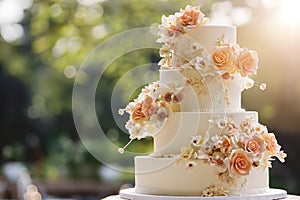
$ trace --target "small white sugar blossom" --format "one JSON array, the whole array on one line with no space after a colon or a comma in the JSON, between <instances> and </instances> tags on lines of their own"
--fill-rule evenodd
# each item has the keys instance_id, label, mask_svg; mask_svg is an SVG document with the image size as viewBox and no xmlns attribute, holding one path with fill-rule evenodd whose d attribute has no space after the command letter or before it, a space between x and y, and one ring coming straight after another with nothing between
<instances>
[{"instance_id":1,"label":"small white sugar blossom","mask_svg":"<svg viewBox=\"0 0 300 200\"><path fill-rule=\"evenodd\" d=\"M191 141L191 144L196 147L199 147L203 144L204 140L203 136L201 135L196 135L198 136L194 136Z\"/></svg>"},{"instance_id":2,"label":"small white sugar blossom","mask_svg":"<svg viewBox=\"0 0 300 200\"><path fill-rule=\"evenodd\" d=\"M186 164L186 168L189 169L195 168L194 167L198 164L194 161L188 161Z\"/></svg>"},{"instance_id":3,"label":"small white sugar blossom","mask_svg":"<svg viewBox=\"0 0 300 200\"><path fill-rule=\"evenodd\" d=\"M242 86L241 87L242 91L245 89L249 89L253 87L254 85L254 80L248 77L243 77L242 82Z\"/></svg>"},{"instance_id":4,"label":"small white sugar blossom","mask_svg":"<svg viewBox=\"0 0 300 200\"><path fill-rule=\"evenodd\" d=\"M261 91L262 90L265 90L267 86L266 83L261 83L259 87Z\"/></svg>"},{"instance_id":5,"label":"small white sugar blossom","mask_svg":"<svg viewBox=\"0 0 300 200\"><path fill-rule=\"evenodd\" d=\"M119 109L118 112L119 115L124 115L125 111L125 109Z\"/></svg>"}]
</instances>

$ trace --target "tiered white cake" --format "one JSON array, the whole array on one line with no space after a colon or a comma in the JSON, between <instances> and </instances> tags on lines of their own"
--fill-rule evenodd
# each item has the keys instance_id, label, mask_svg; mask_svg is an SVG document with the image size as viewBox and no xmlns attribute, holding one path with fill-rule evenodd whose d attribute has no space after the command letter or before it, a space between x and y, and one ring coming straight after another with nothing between
<instances>
[{"instance_id":1,"label":"tiered white cake","mask_svg":"<svg viewBox=\"0 0 300 200\"><path fill-rule=\"evenodd\" d=\"M266 127L258 123L258 112L246 111L241 108L241 92L245 89L251 88L255 82L247 76L257 73L258 61L256 52L243 48L236 44L236 28L232 26L216 25L207 25L208 20L200 11L199 7L188 6L183 10L167 17L162 16L162 23L159 28L159 42L163 43L160 53L161 57L160 81L150 84L143 89L139 96L124 109L119 110L121 115L125 112L130 113L130 118L126 125L132 139L139 139L149 136L154 137L154 152L149 156L136 156L135 161L135 192L145 194L178 195L215 196L232 195L243 195L265 193L269 186L268 169L272 157L277 157L283 162L286 155L280 148L273 133L269 133ZM264 83L260 89L264 89Z\"/></svg>"}]
</instances>

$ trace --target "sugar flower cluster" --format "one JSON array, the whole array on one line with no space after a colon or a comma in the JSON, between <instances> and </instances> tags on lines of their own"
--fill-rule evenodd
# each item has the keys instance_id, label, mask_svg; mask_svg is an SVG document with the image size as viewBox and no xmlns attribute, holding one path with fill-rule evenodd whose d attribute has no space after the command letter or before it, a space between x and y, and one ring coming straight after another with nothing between
<instances>
[{"instance_id":1,"label":"sugar flower cluster","mask_svg":"<svg viewBox=\"0 0 300 200\"><path fill-rule=\"evenodd\" d=\"M203 13L200 11L200 7L198 6L193 7L189 5L187 5L185 9L180 9L180 12L177 12L173 15L169 15L167 18L164 14L162 17L162 23L159 27L159 34L160 38L158 40L159 43L165 43L170 45L172 44L172 40L179 35L186 33L188 30L198 25L202 25L207 23L209 18L205 18Z\"/></svg>"},{"instance_id":2,"label":"sugar flower cluster","mask_svg":"<svg viewBox=\"0 0 300 200\"><path fill-rule=\"evenodd\" d=\"M252 50L248 50L247 48L242 48L237 44L232 44L224 40L224 34L216 41L216 45L212 53L208 54L204 48L200 51L196 47L200 45L195 40L191 46L195 51L199 51L199 53L195 58L206 61L206 65L215 70L217 74L221 75L222 78L227 79L231 78L236 73L240 73L244 77L255 74L258 68L258 57L256 52ZM173 15L166 16L162 16L162 23L159 27L159 38L157 41L164 44L160 50L160 55L162 58L159 64L163 68L182 67L180 66L172 66L172 55L177 52L173 51L179 36L198 26L204 25L208 22L208 18L205 18L203 13L200 10L200 6L193 7L189 5L183 10L181 10ZM186 60L186 62L191 62L192 60Z\"/></svg>"},{"instance_id":3,"label":"sugar flower cluster","mask_svg":"<svg viewBox=\"0 0 300 200\"><path fill-rule=\"evenodd\" d=\"M231 44L227 42L224 41L224 38L221 38L217 43L217 44L214 50L210 55L210 60L215 68L215 69L220 70L222 78L227 79L233 74L235 73L239 73L243 76L245 77L249 75L256 74L258 67L258 57L256 51L250 50L249 51L246 47L242 48L237 44Z\"/></svg>"},{"instance_id":4,"label":"sugar flower cluster","mask_svg":"<svg viewBox=\"0 0 300 200\"><path fill-rule=\"evenodd\" d=\"M164 124L167 118L171 116L174 111L179 111L180 107L180 102L182 102L184 97L185 93L184 87L177 86L175 83L164 86L157 82L155 82L148 85L144 88L136 99L128 104L125 109L119 109L119 114L122 115L126 112L130 115L130 119L127 122L125 126L128 130L130 134L130 139L139 139L144 138L148 136L154 136Z\"/></svg>"},{"instance_id":5,"label":"sugar flower cluster","mask_svg":"<svg viewBox=\"0 0 300 200\"><path fill-rule=\"evenodd\" d=\"M189 30L199 25L203 25L208 22L208 18L204 17L204 14L200 11L200 7L198 6L193 7L188 4L184 10L180 9L180 12L177 12L173 15L169 15L167 18L164 14L162 17L162 23L159 27L159 29L157 42L164 44L160 50L160 55L162 58L158 65L160 65L164 68L172 67L172 57L173 49L176 43L176 38L181 35L186 33Z\"/></svg>"},{"instance_id":6,"label":"sugar flower cluster","mask_svg":"<svg viewBox=\"0 0 300 200\"><path fill-rule=\"evenodd\" d=\"M267 128L256 121L250 118L244 121L240 125L233 122L231 117L224 117L226 118L210 120L211 125L218 128L220 130L218 134L207 133L207 136L198 135L193 137L189 146L183 148L179 160L187 162L186 166L189 170L197 165L197 160L202 161L207 164L217 166L219 170L218 176L220 181L231 186L236 184L237 182L242 184L243 181L246 181L245 177L249 175L250 171L256 168L263 168L271 167L271 161L273 157L277 157L283 163L286 155L282 150L276 139L274 134L268 132Z\"/></svg>"}]
</instances>

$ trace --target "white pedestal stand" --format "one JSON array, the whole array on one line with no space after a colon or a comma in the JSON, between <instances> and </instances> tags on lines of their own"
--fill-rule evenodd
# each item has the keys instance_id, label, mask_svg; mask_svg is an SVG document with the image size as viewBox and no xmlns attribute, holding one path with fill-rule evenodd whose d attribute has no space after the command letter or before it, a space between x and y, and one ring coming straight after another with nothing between
<instances>
[{"instance_id":1,"label":"white pedestal stand","mask_svg":"<svg viewBox=\"0 0 300 200\"><path fill-rule=\"evenodd\" d=\"M135 200L270 200L285 199L287 196L287 192L284 190L278 189L274 189L270 188L267 193L261 194L242 196L219 196L209 197L189 196L174 196L156 195L140 194L135 192L134 188L130 188L128 189L124 189L120 191L120 198L122 199Z\"/></svg>"}]
</instances>

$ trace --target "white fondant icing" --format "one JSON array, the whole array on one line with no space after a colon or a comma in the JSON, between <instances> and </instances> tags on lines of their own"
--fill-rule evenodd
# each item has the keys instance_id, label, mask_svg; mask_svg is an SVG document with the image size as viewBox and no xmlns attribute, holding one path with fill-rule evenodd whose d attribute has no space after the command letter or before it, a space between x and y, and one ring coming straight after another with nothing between
<instances>
[{"instance_id":1,"label":"white fondant icing","mask_svg":"<svg viewBox=\"0 0 300 200\"><path fill-rule=\"evenodd\" d=\"M241 109L241 94L245 80L245 77L241 77L239 73L234 74L233 79L226 80L218 76L209 76L202 74L202 72L194 68L182 69L182 66L198 56L202 57L203 47L207 53L211 53L216 46L218 40L222 40L230 42L232 44L236 44L236 28L232 26L216 25L205 25L196 27L190 30L185 34L179 36L176 40L174 48L172 65L172 69L160 69L160 83L166 85L175 83L188 86L187 81L199 81L191 87L187 87L185 99L181 106L181 111L185 112L188 111L197 111L210 110L219 111L227 109L232 111Z\"/></svg>"},{"instance_id":2,"label":"white fondant icing","mask_svg":"<svg viewBox=\"0 0 300 200\"><path fill-rule=\"evenodd\" d=\"M185 85L186 87L184 100L181 104L181 112L200 111L206 110L221 111L241 111L241 93L243 89L244 82L244 78L239 74L235 74L234 79L225 80L218 76L212 77L203 77L200 72L194 69L187 69L182 72L179 71L179 69L170 69L166 70L160 70L160 83L167 86L171 84ZM199 84L196 83L191 86L187 82L189 81L198 81Z\"/></svg>"},{"instance_id":3,"label":"white fondant icing","mask_svg":"<svg viewBox=\"0 0 300 200\"><path fill-rule=\"evenodd\" d=\"M239 124L243 121L250 118L257 122L258 120L258 116L257 112L253 111L248 111L244 112L221 112L217 113L209 112L175 112L172 117L168 119L164 127L160 131L154 138L154 153L173 154L179 154L182 147L187 146L191 141L193 136L198 135L204 135L208 132L212 134L216 134L220 133L220 129L210 125L209 120L218 118L222 119L226 117L231 117L233 122L236 124Z\"/></svg>"},{"instance_id":4,"label":"white fondant icing","mask_svg":"<svg viewBox=\"0 0 300 200\"><path fill-rule=\"evenodd\" d=\"M185 34L181 35L177 38L175 43L172 62L174 67L181 67L184 61L189 61L196 57L199 53L199 48L204 48L209 53L211 53L216 45L217 40L223 38L224 36L224 40L236 45L236 27L232 26L222 25L201 25L190 30ZM193 47L196 41L197 46Z\"/></svg>"},{"instance_id":5,"label":"white fondant icing","mask_svg":"<svg viewBox=\"0 0 300 200\"><path fill-rule=\"evenodd\" d=\"M197 165L192 168L194 169L186 169L185 162L177 162L175 158L151 158L147 156L137 156L135 159L135 169L136 167L135 184L136 192L149 194L172 195L200 195L203 190L212 185L218 184L218 171L217 167L205 164L201 161L196 161ZM230 195L242 195L264 193L269 186L268 183L268 169L263 170L259 168L257 169L253 169L247 177L244 187L240 185L229 187Z\"/></svg>"}]
</instances>

